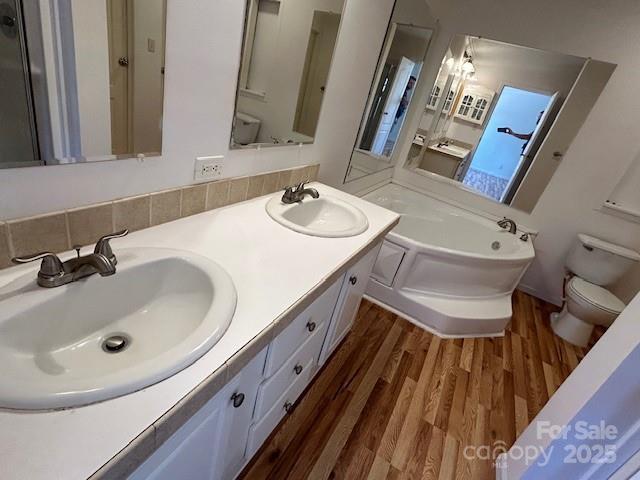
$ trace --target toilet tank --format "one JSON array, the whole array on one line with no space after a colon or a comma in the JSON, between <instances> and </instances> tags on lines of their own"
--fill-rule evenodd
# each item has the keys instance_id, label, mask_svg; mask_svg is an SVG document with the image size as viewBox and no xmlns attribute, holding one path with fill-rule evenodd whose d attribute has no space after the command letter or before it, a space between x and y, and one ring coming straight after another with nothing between
<instances>
[{"instance_id":1,"label":"toilet tank","mask_svg":"<svg viewBox=\"0 0 640 480\"><path fill-rule=\"evenodd\" d=\"M640 260L640 254L632 250L583 234L579 234L570 251L566 263L567 268L574 274L594 284L604 286L612 284L631 268L633 264Z\"/></svg>"},{"instance_id":2,"label":"toilet tank","mask_svg":"<svg viewBox=\"0 0 640 480\"><path fill-rule=\"evenodd\" d=\"M260 120L247 114L238 111L235 116L235 126L233 136L235 143L242 145L248 145L256 142L256 141L261 124Z\"/></svg>"}]
</instances>

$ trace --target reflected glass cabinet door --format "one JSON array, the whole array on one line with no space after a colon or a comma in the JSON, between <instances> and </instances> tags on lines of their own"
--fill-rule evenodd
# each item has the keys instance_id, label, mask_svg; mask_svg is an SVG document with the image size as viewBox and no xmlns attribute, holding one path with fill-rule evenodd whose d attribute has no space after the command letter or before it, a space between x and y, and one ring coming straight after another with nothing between
<instances>
[{"instance_id":1,"label":"reflected glass cabinet door","mask_svg":"<svg viewBox=\"0 0 640 480\"><path fill-rule=\"evenodd\" d=\"M473 85L468 87L464 90L462 99L455 115L456 117L479 125L483 124L494 96L494 92L484 87L477 85Z\"/></svg>"},{"instance_id":2,"label":"reflected glass cabinet door","mask_svg":"<svg viewBox=\"0 0 640 480\"><path fill-rule=\"evenodd\" d=\"M471 114L471 120L481 121L485 114L487 105L488 105L488 100L485 98L477 98L475 105Z\"/></svg>"},{"instance_id":3,"label":"reflected glass cabinet door","mask_svg":"<svg viewBox=\"0 0 640 480\"><path fill-rule=\"evenodd\" d=\"M465 94L460 104L457 114L457 116L465 118L469 117L473 103L474 99L474 96L470 94Z\"/></svg>"}]
</instances>

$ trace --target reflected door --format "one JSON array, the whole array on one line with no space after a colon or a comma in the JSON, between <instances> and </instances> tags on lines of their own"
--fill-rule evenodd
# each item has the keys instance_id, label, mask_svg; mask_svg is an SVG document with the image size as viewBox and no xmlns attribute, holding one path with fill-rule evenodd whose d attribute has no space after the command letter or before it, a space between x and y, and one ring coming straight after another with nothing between
<instances>
[{"instance_id":1,"label":"reflected door","mask_svg":"<svg viewBox=\"0 0 640 480\"><path fill-rule=\"evenodd\" d=\"M133 151L130 141L129 87L129 43L128 0L108 0L107 4L109 48L111 121L112 153L116 155Z\"/></svg>"},{"instance_id":2,"label":"reflected door","mask_svg":"<svg viewBox=\"0 0 640 480\"><path fill-rule=\"evenodd\" d=\"M466 171L462 176L464 184L497 201L502 201L513 178L517 173L522 163L522 158L542 118L550 107L552 95L527 90L513 87L505 86L502 91Z\"/></svg>"},{"instance_id":3,"label":"reflected door","mask_svg":"<svg viewBox=\"0 0 640 480\"><path fill-rule=\"evenodd\" d=\"M341 16L329 12L315 11L306 54L293 129L295 131L311 137L315 135L326 85L330 69L332 57L337 37Z\"/></svg>"},{"instance_id":4,"label":"reflected door","mask_svg":"<svg viewBox=\"0 0 640 480\"><path fill-rule=\"evenodd\" d=\"M554 119L553 113L556 109L559 95L557 91L550 99L536 126L531 138L526 145L515 173L511 178L510 182L503 195L500 202L510 204L518 188L531 164L536 153L545 136L549 130Z\"/></svg>"},{"instance_id":5,"label":"reflected door","mask_svg":"<svg viewBox=\"0 0 640 480\"><path fill-rule=\"evenodd\" d=\"M371 152L377 155L382 155L387 141L394 124L399 107L403 98L413 70L415 66L415 63L403 56L401 61L391 87L390 92L387 98L381 119L377 129Z\"/></svg>"}]
</instances>

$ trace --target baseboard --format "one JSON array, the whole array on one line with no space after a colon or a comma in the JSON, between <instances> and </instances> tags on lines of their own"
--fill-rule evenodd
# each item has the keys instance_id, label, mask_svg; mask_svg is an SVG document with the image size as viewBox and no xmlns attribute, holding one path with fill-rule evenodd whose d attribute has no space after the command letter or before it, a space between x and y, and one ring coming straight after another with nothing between
<instances>
[{"instance_id":1,"label":"baseboard","mask_svg":"<svg viewBox=\"0 0 640 480\"><path fill-rule=\"evenodd\" d=\"M518 284L517 289L530 295L559 307L562 307L563 303L563 298L554 296L554 297L549 296L546 294L542 293L537 289L533 287L523 284Z\"/></svg>"}]
</instances>

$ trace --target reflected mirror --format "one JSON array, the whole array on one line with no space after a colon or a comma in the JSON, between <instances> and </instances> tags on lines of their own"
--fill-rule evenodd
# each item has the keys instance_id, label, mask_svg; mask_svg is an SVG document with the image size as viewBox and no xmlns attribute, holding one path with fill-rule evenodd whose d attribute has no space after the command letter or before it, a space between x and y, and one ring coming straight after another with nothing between
<instances>
[{"instance_id":1,"label":"reflected mirror","mask_svg":"<svg viewBox=\"0 0 640 480\"><path fill-rule=\"evenodd\" d=\"M442 61L437 78L425 99L425 106L418 130L413 137L406 167L416 174L456 183L463 188L498 202L528 211L532 209L613 70L613 65L578 57L534 49L467 35L455 35Z\"/></svg>"},{"instance_id":2,"label":"reflected mirror","mask_svg":"<svg viewBox=\"0 0 640 480\"><path fill-rule=\"evenodd\" d=\"M115 159L144 155L159 155L162 147L162 129L165 44L166 0L44 0L38 1L0 0L0 83L3 89L3 101L0 109L0 168L61 164Z\"/></svg>"},{"instance_id":3,"label":"reflected mirror","mask_svg":"<svg viewBox=\"0 0 640 480\"><path fill-rule=\"evenodd\" d=\"M313 143L328 79L341 19L344 0L248 0L246 8L244 38L231 143L231 148L252 148L261 146Z\"/></svg>"},{"instance_id":4,"label":"reflected mirror","mask_svg":"<svg viewBox=\"0 0 640 480\"><path fill-rule=\"evenodd\" d=\"M419 3L411 0L401 0L396 4L387 33L372 86L356 144L346 176L345 183L382 170L392 167L391 159L407 114L408 107L413 97L416 85L422 71L424 60L432 35L432 30L416 23L416 17L406 15L408 11L415 13L416 5L419 10Z\"/></svg>"}]
</instances>

